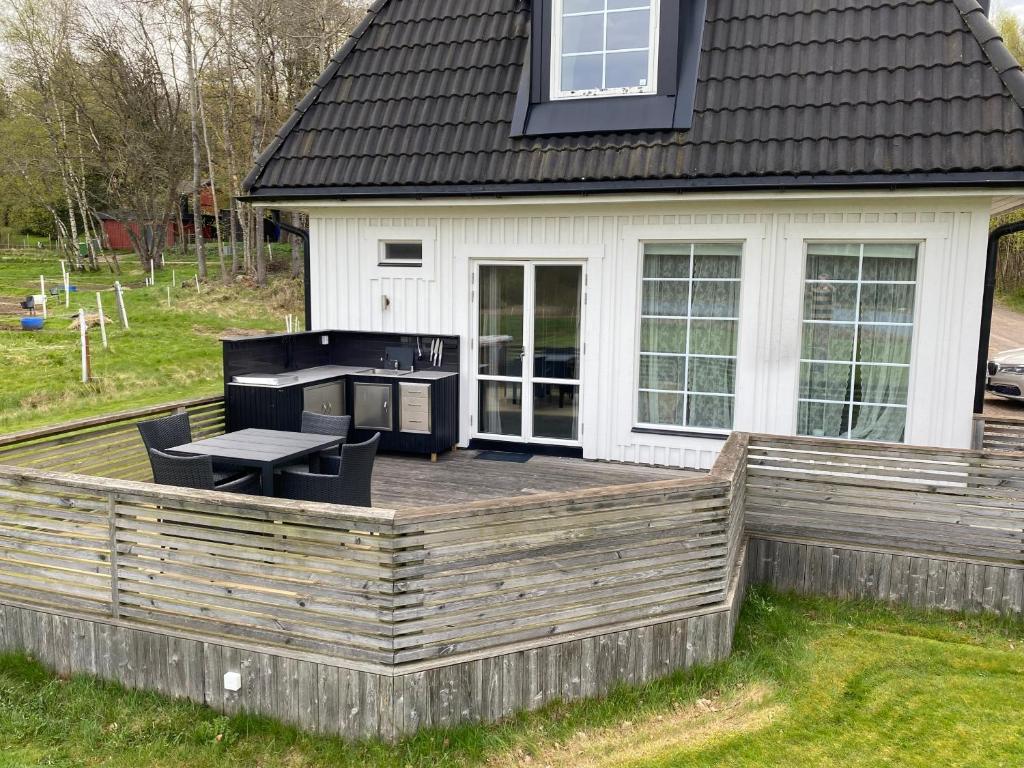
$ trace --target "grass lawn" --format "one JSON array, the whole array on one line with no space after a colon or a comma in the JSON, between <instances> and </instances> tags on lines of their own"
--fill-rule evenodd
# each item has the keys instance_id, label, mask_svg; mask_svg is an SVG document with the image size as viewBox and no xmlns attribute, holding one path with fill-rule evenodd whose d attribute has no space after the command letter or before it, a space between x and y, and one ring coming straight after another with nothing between
<instances>
[{"instance_id":1,"label":"grass lawn","mask_svg":"<svg viewBox=\"0 0 1024 768\"><path fill-rule=\"evenodd\" d=\"M1024 760L1024 625L985 618L916 613L877 605L791 597L755 590L746 604L732 659L633 690L620 689L602 701L552 705L542 712L520 716L506 723L423 733L392 748L377 743L353 744L305 735L258 718L227 718L203 708L84 679L58 680L19 655L0 658L0 766L208 767L402 766L549 766L553 768L739 766L1020 766Z\"/></svg>"},{"instance_id":2,"label":"grass lawn","mask_svg":"<svg viewBox=\"0 0 1024 768\"><path fill-rule=\"evenodd\" d=\"M284 331L284 314L302 315L302 282L282 276L273 278L269 287L260 290L243 283L226 287L214 279L198 296L194 286L180 287L195 275L194 263L178 263L157 271L155 288L143 287L143 273L132 255L123 256L125 299L130 329L125 331L119 323L112 288L114 277L107 271L74 273L71 282L79 288L65 309L63 298L51 301L45 329L37 332L20 331L18 301L39 291L39 274L46 274L48 287L61 284L59 262L52 252L0 253L0 337L4 358L4 376L0 388L0 433L187 397L214 394L221 391L222 373L219 335L231 332ZM103 351L98 327L90 329L91 360L94 379L89 385L80 383L80 353L78 331L69 328L79 306L96 313L96 291L102 291L110 348ZM171 307L166 304L173 266L179 286L172 287Z\"/></svg>"}]
</instances>

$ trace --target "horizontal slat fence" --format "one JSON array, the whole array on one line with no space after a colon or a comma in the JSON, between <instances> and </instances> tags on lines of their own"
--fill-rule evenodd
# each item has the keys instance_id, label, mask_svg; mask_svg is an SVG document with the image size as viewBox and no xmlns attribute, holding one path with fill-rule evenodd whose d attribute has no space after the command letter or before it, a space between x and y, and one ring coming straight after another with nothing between
<instances>
[{"instance_id":1,"label":"horizontal slat fence","mask_svg":"<svg viewBox=\"0 0 1024 768\"><path fill-rule=\"evenodd\" d=\"M453 659L539 645L677 618L723 607L742 537L746 437L733 435L711 475L394 512L223 494L66 473L68 467L124 473L131 459L109 457L121 450L147 461L134 423L186 407L198 435L222 430L223 406L217 399L134 412L0 440L0 459L28 466L0 466L0 601L101 618L151 630L342 660L370 669L438 666Z\"/></svg>"},{"instance_id":2,"label":"horizontal slat fence","mask_svg":"<svg viewBox=\"0 0 1024 768\"><path fill-rule=\"evenodd\" d=\"M189 413L194 440L224 433L224 406L222 397L217 396L183 401L81 420L52 427L0 436L0 464L6 464L101 477L141 481L152 481L152 473L137 426L137 422L183 412Z\"/></svg>"},{"instance_id":3,"label":"horizontal slat fence","mask_svg":"<svg viewBox=\"0 0 1024 768\"><path fill-rule=\"evenodd\" d=\"M393 590L393 546L390 512L308 503L280 503L264 498L175 488L0 466L0 601L115 619L163 631L341 657L357 662L388 663L392 660L389 621Z\"/></svg>"},{"instance_id":4,"label":"horizontal slat fence","mask_svg":"<svg viewBox=\"0 0 1024 768\"><path fill-rule=\"evenodd\" d=\"M750 438L747 457L746 514L748 532L752 535L813 541L1016 563L1024 563L1024 456L1002 452L923 448L889 444L757 435Z\"/></svg>"},{"instance_id":5,"label":"horizontal slat fence","mask_svg":"<svg viewBox=\"0 0 1024 768\"><path fill-rule=\"evenodd\" d=\"M995 417L987 415L975 416L975 449L998 450L1019 452L1024 451L1024 419L1008 417Z\"/></svg>"}]
</instances>

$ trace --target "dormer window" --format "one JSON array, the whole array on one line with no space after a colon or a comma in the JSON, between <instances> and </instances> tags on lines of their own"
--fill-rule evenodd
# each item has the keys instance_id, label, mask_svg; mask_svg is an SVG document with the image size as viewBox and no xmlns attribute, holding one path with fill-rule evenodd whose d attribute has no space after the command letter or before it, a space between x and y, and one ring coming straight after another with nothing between
<instances>
[{"instance_id":1,"label":"dormer window","mask_svg":"<svg viewBox=\"0 0 1024 768\"><path fill-rule=\"evenodd\" d=\"M627 132L642 130L686 130L691 126L707 0L530 0L530 41L526 51L510 132L512 137Z\"/></svg>"},{"instance_id":2,"label":"dormer window","mask_svg":"<svg viewBox=\"0 0 1024 768\"><path fill-rule=\"evenodd\" d=\"M551 95L553 99L573 99L612 96L651 94L657 91L658 0L554 0L552 18L552 38Z\"/></svg>"}]
</instances>

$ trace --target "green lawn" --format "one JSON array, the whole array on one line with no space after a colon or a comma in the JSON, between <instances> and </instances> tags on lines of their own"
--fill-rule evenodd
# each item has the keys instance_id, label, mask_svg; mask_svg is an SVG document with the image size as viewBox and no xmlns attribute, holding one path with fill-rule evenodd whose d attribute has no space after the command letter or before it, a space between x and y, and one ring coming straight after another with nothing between
<instances>
[{"instance_id":1,"label":"green lawn","mask_svg":"<svg viewBox=\"0 0 1024 768\"><path fill-rule=\"evenodd\" d=\"M178 263L156 271L156 287L143 288L143 272L129 254L121 259L126 272L121 275L130 329L125 331L119 323L112 288L114 277L108 271L75 273L71 282L79 288L66 309L63 299L52 301L45 329L36 333L20 331L17 301L39 290L39 273L46 274L47 287L60 285L60 268L55 254L34 252L0 254L0 338L4 355L4 375L0 390L0 432L189 397L213 394L221 390L222 374L219 335L230 332L284 331L284 314L302 315L302 281L274 276L269 287L259 290L243 282L227 287L214 280L198 294L194 286L180 287L195 275L195 263ZM103 351L98 328L90 329L91 358L94 382L81 384L79 334L69 327L80 305L88 312L96 313L96 291L102 291L110 348ZM174 267L178 285L172 288L171 307L166 303Z\"/></svg>"},{"instance_id":2,"label":"green lawn","mask_svg":"<svg viewBox=\"0 0 1024 768\"><path fill-rule=\"evenodd\" d=\"M1024 625L997 619L915 613L876 605L798 598L755 590L745 607L732 659L635 690L620 689L604 700L551 707L501 724L423 733L392 748L376 743L349 745L336 740L303 735L261 719L224 717L203 708L84 679L57 680L21 656L0 658L0 766L225 767L386 766L548 766L555 767L606 766L1020 766L1024 757L1024 650Z\"/></svg>"}]
</instances>

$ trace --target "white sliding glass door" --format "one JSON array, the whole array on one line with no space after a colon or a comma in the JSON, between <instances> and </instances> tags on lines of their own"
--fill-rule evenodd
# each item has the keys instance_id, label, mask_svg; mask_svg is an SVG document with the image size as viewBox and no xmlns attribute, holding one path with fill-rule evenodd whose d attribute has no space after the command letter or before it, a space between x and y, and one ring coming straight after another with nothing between
<instances>
[{"instance_id":1,"label":"white sliding glass door","mask_svg":"<svg viewBox=\"0 0 1024 768\"><path fill-rule=\"evenodd\" d=\"M475 336L477 417L475 432L478 437L497 440L580 445L579 415L582 320L583 268L581 264L560 263L484 262L477 264L474 276L476 299L476 331Z\"/></svg>"}]
</instances>

